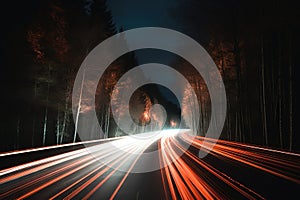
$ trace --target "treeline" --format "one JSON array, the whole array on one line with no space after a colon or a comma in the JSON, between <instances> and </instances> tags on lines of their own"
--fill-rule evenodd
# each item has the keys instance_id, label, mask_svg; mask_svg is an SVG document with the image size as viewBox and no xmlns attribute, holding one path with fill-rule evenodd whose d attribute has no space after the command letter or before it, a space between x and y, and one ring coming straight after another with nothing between
<instances>
[{"instance_id":1,"label":"treeline","mask_svg":"<svg viewBox=\"0 0 300 200\"><path fill-rule=\"evenodd\" d=\"M73 120L72 109L72 94L73 84L78 70L83 60L94 47L107 38L122 30L117 30L104 0L85 1L77 0L52 0L38 1L32 0L23 5L25 10L21 10L17 13L13 13L15 18L13 28L9 29L9 33L0 39L5 43L1 49L4 53L4 65L8 70L6 74L7 79L3 79L3 84L7 87L2 97L4 109L3 113L4 119L0 121L2 138L1 152L11 150L80 141L76 130L82 113L89 112L89 101L82 99L77 105L78 119ZM106 134L93 136L87 139L96 139L115 136L115 133L122 134L117 128L116 123L113 119L111 113L110 102L113 89L118 79L127 71L136 65L136 60L133 53L129 53L114 61L106 70L98 86L96 96L96 109L99 122ZM140 116L149 111L150 99L144 91L137 91L133 99L138 107L136 114L138 123L142 123L145 119ZM82 85L86 91L90 83L86 81ZM120 36L120 43L127 42Z\"/></svg>"},{"instance_id":2,"label":"treeline","mask_svg":"<svg viewBox=\"0 0 300 200\"><path fill-rule=\"evenodd\" d=\"M208 1L192 1L185 2L179 9L184 13L175 16L187 24L187 28L193 29L190 35L199 41L206 49L212 57L219 69L226 87L228 112L222 136L223 139L263 145L295 151L299 151L298 138L294 130L295 124L295 86L294 82L296 65L300 65L296 55L299 44L298 34L300 33L299 14L294 4L281 1ZM205 84L201 78L191 73L186 72L188 78L192 83L193 87L199 91L201 97L197 96L202 106L199 135L203 133L203 126L205 130L209 121L210 103ZM180 61L183 65L181 71L192 71L186 62Z\"/></svg>"}]
</instances>

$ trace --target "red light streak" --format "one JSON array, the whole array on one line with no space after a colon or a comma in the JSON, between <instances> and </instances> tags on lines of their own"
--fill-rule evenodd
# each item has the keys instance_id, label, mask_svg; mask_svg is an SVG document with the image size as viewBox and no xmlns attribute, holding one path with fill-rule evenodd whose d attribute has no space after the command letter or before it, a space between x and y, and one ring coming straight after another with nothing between
<instances>
[{"instance_id":1,"label":"red light streak","mask_svg":"<svg viewBox=\"0 0 300 200\"><path fill-rule=\"evenodd\" d=\"M205 159L199 159L195 150L201 150L208 152L210 148L209 157L223 161L234 162L239 165L249 167L295 183L300 185L300 155L288 152L234 142L196 137L183 133L176 135L169 133L163 133L157 140L151 139L144 142L138 142L131 140L127 137L123 137L116 142L117 148L111 149L103 144L92 146L89 150L85 149L81 149L8 168L0 171L0 178L1 188L0 199L6 198L22 199L30 197L34 198L39 194L50 189L55 189L48 198L53 199L59 198L70 199L79 197L85 199L98 195L101 187L109 181L116 180L112 177L118 176L117 182L113 182L114 185L111 192L110 199L117 198L120 191L126 185L126 181L133 169L139 161L141 155L149 146L157 142L159 161L161 167L160 171L164 194L166 199L221 199L230 198L230 194L227 193L228 188L244 198L251 199L264 199L263 195L255 191L237 177L215 166L213 162L209 162ZM64 187L56 188L55 186L69 179L75 180ZM187 150L183 147L185 143L190 143L193 150ZM18 153L26 155L26 151L37 151L39 150L29 150L21 151ZM104 163L96 161L101 160L107 160ZM124 171L124 165L126 172L122 172L121 167ZM217 142L213 147L212 142ZM90 151L94 153L92 157ZM4 156L10 156L8 153ZM13 152L12 155L18 154Z\"/></svg>"}]
</instances>

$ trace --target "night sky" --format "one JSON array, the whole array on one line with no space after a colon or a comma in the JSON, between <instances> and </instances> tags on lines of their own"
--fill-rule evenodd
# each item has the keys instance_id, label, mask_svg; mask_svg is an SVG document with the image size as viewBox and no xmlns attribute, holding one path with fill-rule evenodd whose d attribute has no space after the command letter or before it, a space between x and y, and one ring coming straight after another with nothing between
<instances>
[{"instance_id":1,"label":"night sky","mask_svg":"<svg viewBox=\"0 0 300 200\"><path fill-rule=\"evenodd\" d=\"M176 21L171 15L171 10L178 6L178 2L174 0L171 4L169 0L158 0L148 1L132 0L128 1L116 0L112 0L107 2L108 6L111 10L112 15L117 27L123 27L125 30L139 27L154 26L164 27L168 28L179 29L178 23Z\"/></svg>"},{"instance_id":2,"label":"night sky","mask_svg":"<svg viewBox=\"0 0 300 200\"><path fill-rule=\"evenodd\" d=\"M116 25L117 29L123 28L125 30L142 27L162 27L182 31L183 27L178 22L172 15L172 11L176 9L179 1L174 1L171 3L167 0L142 1L136 0L125 1L119 0L107 1L108 7L110 10L114 21ZM149 50L144 51L140 51L136 52L138 59L140 64L150 62L153 58L152 62L156 60L163 63L167 64L173 59L172 55L165 53ZM150 60L147 58L151 57Z\"/></svg>"}]
</instances>

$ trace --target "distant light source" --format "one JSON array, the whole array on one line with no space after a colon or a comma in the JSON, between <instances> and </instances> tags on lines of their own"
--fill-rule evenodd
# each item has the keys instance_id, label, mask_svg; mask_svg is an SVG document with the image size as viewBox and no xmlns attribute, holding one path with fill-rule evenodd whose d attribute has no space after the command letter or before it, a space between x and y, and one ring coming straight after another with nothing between
<instances>
[{"instance_id":1,"label":"distant light source","mask_svg":"<svg viewBox=\"0 0 300 200\"><path fill-rule=\"evenodd\" d=\"M177 123L173 120L171 120L170 123L171 127L173 128L177 126Z\"/></svg>"},{"instance_id":2,"label":"distant light source","mask_svg":"<svg viewBox=\"0 0 300 200\"><path fill-rule=\"evenodd\" d=\"M143 112L145 113L142 115L144 115L144 119L147 121L149 121L150 117L148 113L147 112Z\"/></svg>"}]
</instances>

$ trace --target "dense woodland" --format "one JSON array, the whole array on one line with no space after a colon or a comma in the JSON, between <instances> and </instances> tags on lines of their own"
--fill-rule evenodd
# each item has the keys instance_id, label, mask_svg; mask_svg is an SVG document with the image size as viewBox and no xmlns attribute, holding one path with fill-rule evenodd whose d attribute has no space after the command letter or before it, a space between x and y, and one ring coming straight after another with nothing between
<instances>
[{"instance_id":1,"label":"dense woodland","mask_svg":"<svg viewBox=\"0 0 300 200\"><path fill-rule=\"evenodd\" d=\"M169 11L180 24L184 24L180 29L201 43L212 57L219 69L226 87L228 112L222 135L222 139L262 145L294 151L299 151L299 135L296 131L295 108L295 68L300 65L297 56L297 48L300 42L298 36L300 32L298 11L292 4L286 7L278 1L271 2L251 1L203 1L189 0L180 2L180 6ZM19 8L17 17L12 17L13 25L4 23L9 31L1 34L1 47L4 73L0 76L3 88L2 105L4 113L0 122L2 138L0 151L4 151L79 141L75 134L77 121L73 119L71 107L73 85L77 71L86 55L98 44L110 36L123 30L116 27L104 0L46 0L42 1L30 0L23 4L24 10ZM124 55L112 63L99 82L96 97L96 111L105 135L99 135L96 139L123 135L116 125L111 115L110 101L120 97L112 94L114 86L120 77L128 70L138 65L138 60L133 52ZM118 118L122 117L122 109L130 109L132 117L136 123L142 125L154 120L156 125L148 130L132 130L133 133L159 129L164 126L158 116L150 116L149 111L152 104L159 103L164 105L168 114L167 127L172 119L179 119L180 113L179 108L162 94L164 90L154 85L143 87L136 91L131 100L131 105L118 105ZM201 77L195 73L189 63L177 57L168 63L182 73L189 81L195 90L200 104L200 118L197 133L203 135L208 126L210 118L210 101L208 91ZM193 115L191 110L184 109L189 102L189 93L183 86L182 91L184 95L182 111L184 126L192 128ZM86 106L86 99L78 103L78 117L83 112L88 112L90 108ZM88 90L88 83L84 83L82 87ZM126 43L126 39L120 37L120 42ZM130 83L124 83L122 87L127 88Z\"/></svg>"},{"instance_id":2,"label":"dense woodland","mask_svg":"<svg viewBox=\"0 0 300 200\"><path fill-rule=\"evenodd\" d=\"M299 60L297 56L299 41L299 12L296 5L292 2L288 3L280 1L219 1L207 2L190 0L183 3L179 10L188 11L177 16L177 9L173 13L174 17L188 24L187 30L193 29L190 35L200 39L201 34L208 34L202 42L218 67L226 87L228 112L222 136L225 140L230 140L263 145L292 150L299 150L299 137L296 131L295 108L295 90L297 86L294 82L295 78L296 66L299 66ZM200 120L199 133L203 133L208 126L210 102L205 84L199 75L195 77L195 73L185 61L179 60L174 64L180 70L184 71L194 88L198 88L198 98L203 107ZM199 30L199 34L195 33L195 29Z\"/></svg>"}]
</instances>

